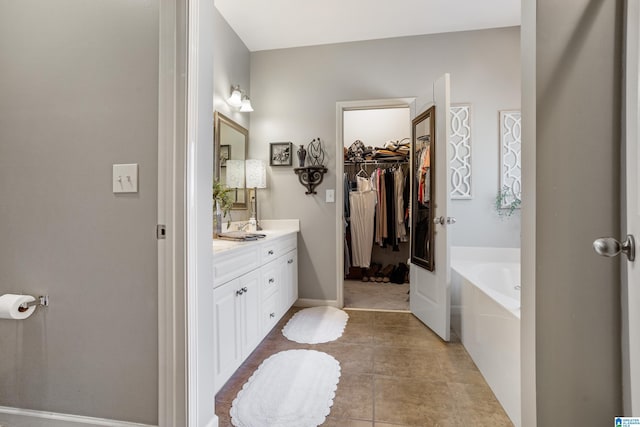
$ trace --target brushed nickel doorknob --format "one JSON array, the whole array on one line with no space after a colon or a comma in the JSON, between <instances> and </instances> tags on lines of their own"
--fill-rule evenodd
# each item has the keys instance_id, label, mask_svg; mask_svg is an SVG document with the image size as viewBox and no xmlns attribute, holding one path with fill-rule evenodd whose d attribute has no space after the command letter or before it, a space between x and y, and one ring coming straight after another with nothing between
<instances>
[{"instance_id":1,"label":"brushed nickel doorknob","mask_svg":"<svg viewBox=\"0 0 640 427\"><path fill-rule=\"evenodd\" d=\"M631 235L627 235L624 242L620 242L616 239L612 237L605 237L596 239L593 243L594 250L601 256L612 257L616 256L621 253L624 253L630 262L635 260L635 238Z\"/></svg>"}]
</instances>

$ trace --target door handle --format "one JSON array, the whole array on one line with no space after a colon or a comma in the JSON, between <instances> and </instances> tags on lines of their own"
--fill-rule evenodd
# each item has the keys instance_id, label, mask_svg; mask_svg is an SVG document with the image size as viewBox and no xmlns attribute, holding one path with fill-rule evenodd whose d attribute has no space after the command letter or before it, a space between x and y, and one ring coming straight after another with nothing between
<instances>
[{"instance_id":1,"label":"door handle","mask_svg":"<svg viewBox=\"0 0 640 427\"><path fill-rule=\"evenodd\" d=\"M631 235L627 235L625 242L620 242L612 237L597 238L593 243L594 250L601 256L612 257L616 256L621 253L624 253L630 262L635 260L635 238Z\"/></svg>"},{"instance_id":2,"label":"door handle","mask_svg":"<svg viewBox=\"0 0 640 427\"><path fill-rule=\"evenodd\" d=\"M437 225L437 224L444 225L446 224L451 225L456 223L456 218L454 217L447 217L439 216L441 217L434 218L433 222Z\"/></svg>"}]
</instances>

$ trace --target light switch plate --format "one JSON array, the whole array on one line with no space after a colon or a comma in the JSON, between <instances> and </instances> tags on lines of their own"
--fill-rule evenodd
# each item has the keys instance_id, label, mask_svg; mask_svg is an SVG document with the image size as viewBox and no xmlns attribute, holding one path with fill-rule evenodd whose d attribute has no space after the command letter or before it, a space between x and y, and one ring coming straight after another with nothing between
<instances>
[{"instance_id":1,"label":"light switch plate","mask_svg":"<svg viewBox=\"0 0 640 427\"><path fill-rule=\"evenodd\" d=\"M138 164L113 164L113 193L134 193L138 192Z\"/></svg>"},{"instance_id":2,"label":"light switch plate","mask_svg":"<svg viewBox=\"0 0 640 427\"><path fill-rule=\"evenodd\" d=\"M326 192L326 199L325 197L326 203L334 203L335 201L335 190L333 189L327 189Z\"/></svg>"}]
</instances>

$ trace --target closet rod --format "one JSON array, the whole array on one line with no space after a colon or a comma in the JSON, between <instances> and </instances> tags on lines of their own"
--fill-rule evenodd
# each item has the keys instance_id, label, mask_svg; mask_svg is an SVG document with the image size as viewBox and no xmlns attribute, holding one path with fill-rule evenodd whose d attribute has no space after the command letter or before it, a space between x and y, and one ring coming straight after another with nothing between
<instances>
[{"instance_id":1,"label":"closet rod","mask_svg":"<svg viewBox=\"0 0 640 427\"><path fill-rule=\"evenodd\" d=\"M381 164L409 164L408 160L364 160L366 161L354 162L344 162L345 167L346 166L357 166L362 164L367 165L372 164L370 165Z\"/></svg>"}]
</instances>

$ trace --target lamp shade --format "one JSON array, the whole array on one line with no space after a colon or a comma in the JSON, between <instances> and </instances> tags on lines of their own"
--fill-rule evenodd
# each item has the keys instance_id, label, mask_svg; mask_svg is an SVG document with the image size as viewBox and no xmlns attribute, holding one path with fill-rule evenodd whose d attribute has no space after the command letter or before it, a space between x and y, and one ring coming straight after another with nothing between
<instances>
[{"instance_id":1,"label":"lamp shade","mask_svg":"<svg viewBox=\"0 0 640 427\"><path fill-rule=\"evenodd\" d=\"M251 104L250 99L247 95L243 95L242 98L242 103L240 108L240 112L252 112L254 111Z\"/></svg>"},{"instance_id":2,"label":"lamp shade","mask_svg":"<svg viewBox=\"0 0 640 427\"><path fill-rule=\"evenodd\" d=\"M244 164L244 160L226 160L226 185L230 188L245 188L244 178L245 178Z\"/></svg>"},{"instance_id":3,"label":"lamp shade","mask_svg":"<svg viewBox=\"0 0 640 427\"><path fill-rule=\"evenodd\" d=\"M239 85L238 87L237 85L232 87L232 91L231 95L227 100L228 104L232 106L237 108L241 107L242 103L242 95Z\"/></svg>"},{"instance_id":4,"label":"lamp shade","mask_svg":"<svg viewBox=\"0 0 640 427\"><path fill-rule=\"evenodd\" d=\"M263 160L247 159L246 162L246 186L249 188L266 188L266 165Z\"/></svg>"}]
</instances>

